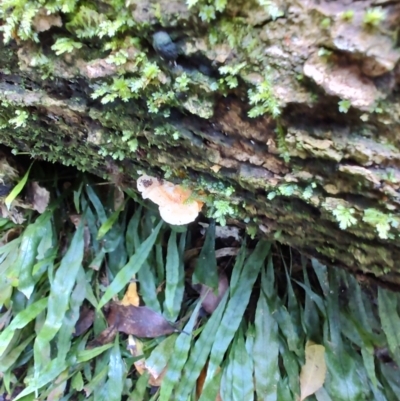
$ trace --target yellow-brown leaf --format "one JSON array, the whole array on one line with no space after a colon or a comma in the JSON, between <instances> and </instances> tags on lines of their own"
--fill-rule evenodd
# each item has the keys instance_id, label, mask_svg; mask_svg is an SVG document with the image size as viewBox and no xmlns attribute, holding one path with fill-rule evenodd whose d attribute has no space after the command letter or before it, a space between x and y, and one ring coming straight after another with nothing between
<instances>
[{"instance_id":1,"label":"yellow-brown leaf","mask_svg":"<svg viewBox=\"0 0 400 401\"><path fill-rule=\"evenodd\" d=\"M135 306L139 306L140 302L140 300L137 291L137 286L136 282L131 282L133 283L130 283L126 292L121 302L122 305L126 306L131 305Z\"/></svg>"},{"instance_id":2,"label":"yellow-brown leaf","mask_svg":"<svg viewBox=\"0 0 400 401\"><path fill-rule=\"evenodd\" d=\"M305 350L306 364L302 367L300 377L300 385L301 395L300 400L302 401L310 395L314 394L317 391L323 386L325 380L326 374L325 347L308 341L306 344Z\"/></svg>"}]
</instances>

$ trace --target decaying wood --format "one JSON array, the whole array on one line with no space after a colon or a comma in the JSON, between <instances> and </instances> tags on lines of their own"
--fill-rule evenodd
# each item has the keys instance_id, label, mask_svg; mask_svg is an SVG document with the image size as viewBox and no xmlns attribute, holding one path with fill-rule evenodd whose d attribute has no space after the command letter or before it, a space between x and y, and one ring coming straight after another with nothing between
<instances>
[{"instance_id":1,"label":"decaying wood","mask_svg":"<svg viewBox=\"0 0 400 401\"><path fill-rule=\"evenodd\" d=\"M185 72L191 79L190 90L180 93L178 89L168 117L164 112L150 114L145 103L151 92L125 102L119 99L105 105L91 96L101 83L120 77L131 77L137 51L129 47L126 64L118 66L107 61L111 50L100 50L107 38L85 38L82 48L57 56L51 48L58 36L79 40L72 29L68 29L69 14L57 13L52 18L39 15L36 20L39 42L19 39L17 34L8 44L0 44L0 141L5 145L30 152L33 156L72 165L133 188L139 171L162 175L168 171L171 180L190 182L192 187L215 195L215 199L227 199L237 207L233 222L251 225L261 235L284 242L327 263L373 275L386 282L400 284L399 264L400 256L399 228L400 178L400 50L396 39L400 18L400 5L395 2L361 1L277 1L273 3L283 14L273 19L270 12L257 1L232 2L209 25L201 20L198 8L188 9L184 2L171 0L158 2L158 10L149 0L127 1L126 9L142 28L132 27L118 34L121 39L137 36L148 59L157 63L162 71L161 81L167 85ZM272 95L279 105L282 114L274 118L267 113L257 118L248 118L249 104L248 90L256 87L266 79L271 83ZM179 56L167 61L152 45L152 34L166 30L179 50ZM225 84L211 90L212 83L224 78L219 66L235 66L245 63L237 74L238 87L230 89ZM225 20L237 24L237 35L211 43L209 35L212 26L221 30ZM385 17L376 24L366 22L366 12L378 9ZM132 138L137 139L137 148L132 152L122 138L125 131L132 131ZM342 210L355 219L344 229L339 228ZM26 110L29 116L24 125L13 120L18 110ZM233 195L224 198L218 184L235 188ZM47 66L39 65L35 60L40 53L48 58ZM112 7L112 1L103 1L98 7Z\"/></svg>"}]
</instances>

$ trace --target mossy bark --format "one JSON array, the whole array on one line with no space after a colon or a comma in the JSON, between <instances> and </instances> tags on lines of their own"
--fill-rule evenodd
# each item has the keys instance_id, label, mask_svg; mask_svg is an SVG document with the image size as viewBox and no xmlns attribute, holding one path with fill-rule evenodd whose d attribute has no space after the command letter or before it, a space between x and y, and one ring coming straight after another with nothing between
<instances>
[{"instance_id":1,"label":"mossy bark","mask_svg":"<svg viewBox=\"0 0 400 401\"><path fill-rule=\"evenodd\" d=\"M181 1L133 1L125 3L110 1L77 4L68 12L38 9L31 23L31 38L21 37L20 24L13 27L10 41L0 44L0 142L13 148L30 152L35 157L71 165L112 180L123 187L134 186L139 171L162 175L209 195L207 207L210 211L220 199L229 201L236 212L231 221L248 226L250 231L288 244L327 263L345 267L355 272L372 275L388 283L400 284L400 212L400 115L399 90L400 74L397 32L400 20L400 6L389 2L377 7L373 2L321 1L231 2L224 8L212 3L215 18L207 22L204 14L208 3L200 1L191 10ZM152 45L152 33L165 30L180 51L176 62L163 60ZM78 45L58 56L52 47L58 38L67 38ZM120 19L122 23L113 31L105 34L97 28ZM84 13L83 6L90 10L94 21L76 22ZM6 27L11 8L2 11L0 23ZM155 64L157 68L154 76L148 75Z\"/></svg>"}]
</instances>

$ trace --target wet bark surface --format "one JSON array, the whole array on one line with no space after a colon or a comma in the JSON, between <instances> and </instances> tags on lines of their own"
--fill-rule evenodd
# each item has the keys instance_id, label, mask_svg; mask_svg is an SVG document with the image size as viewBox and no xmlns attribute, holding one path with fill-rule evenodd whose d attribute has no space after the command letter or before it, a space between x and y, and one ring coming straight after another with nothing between
<instances>
[{"instance_id":1,"label":"wet bark surface","mask_svg":"<svg viewBox=\"0 0 400 401\"><path fill-rule=\"evenodd\" d=\"M204 211L213 211L220 200L230 203L232 213L227 218L257 234L281 241L325 262L375 277L388 283L400 284L400 244L399 240L400 164L399 44L397 38L400 15L400 5L395 2L361 1L294 1L212 3L198 1L190 10L183 1L134 1L123 3L115 0L95 3L73 2L71 10L36 8L25 32L20 21L10 28L8 19L16 10L12 7L1 9L0 20L4 40L0 45L0 142L13 148L30 152L35 157L72 165L111 180L124 187L134 187L140 171L187 185L207 199ZM213 8L215 17L207 21L207 5ZM70 40L68 50L60 39ZM163 43L155 43L161 31Z\"/></svg>"}]
</instances>

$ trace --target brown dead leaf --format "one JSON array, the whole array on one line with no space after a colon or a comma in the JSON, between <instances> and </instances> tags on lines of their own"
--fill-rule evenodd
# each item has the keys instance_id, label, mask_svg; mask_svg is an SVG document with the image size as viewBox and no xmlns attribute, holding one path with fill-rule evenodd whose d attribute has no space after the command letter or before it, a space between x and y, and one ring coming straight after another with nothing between
<instances>
[{"instance_id":1,"label":"brown dead leaf","mask_svg":"<svg viewBox=\"0 0 400 401\"><path fill-rule=\"evenodd\" d=\"M45 188L40 186L39 183L34 181L35 182L31 182L29 187L28 188L28 198L31 200L34 211L35 210L42 214L43 213L44 213L48 205L50 199L50 195L49 191Z\"/></svg>"},{"instance_id":2,"label":"brown dead leaf","mask_svg":"<svg viewBox=\"0 0 400 401\"><path fill-rule=\"evenodd\" d=\"M321 345L315 344L309 341L306 342L305 351L306 362L304 366L302 366L300 378L301 401L313 394L323 386L326 376L325 347Z\"/></svg>"},{"instance_id":3,"label":"brown dead leaf","mask_svg":"<svg viewBox=\"0 0 400 401\"><path fill-rule=\"evenodd\" d=\"M45 8L41 8L36 14L32 22L33 29L37 32L43 32L48 30L53 26L61 27L62 25L62 21L60 15L50 14Z\"/></svg>"},{"instance_id":4,"label":"brown dead leaf","mask_svg":"<svg viewBox=\"0 0 400 401\"><path fill-rule=\"evenodd\" d=\"M94 340L89 343L89 348L94 347L95 347L107 344L113 341L115 337L118 332L117 328L113 326L110 326L101 332Z\"/></svg>"},{"instance_id":5,"label":"brown dead leaf","mask_svg":"<svg viewBox=\"0 0 400 401\"><path fill-rule=\"evenodd\" d=\"M88 330L92 325L93 324L95 315L94 310L89 308L85 306L84 305L81 309L79 318L75 326L75 329L74 336L78 336L82 334Z\"/></svg>"},{"instance_id":6,"label":"brown dead leaf","mask_svg":"<svg viewBox=\"0 0 400 401\"><path fill-rule=\"evenodd\" d=\"M137 291L137 283L135 282L131 282L133 283L130 283L126 292L121 302L121 305L127 306L128 305L139 306L140 302L140 300Z\"/></svg>"},{"instance_id":7,"label":"brown dead leaf","mask_svg":"<svg viewBox=\"0 0 400 401\"><path fill-rule=\"evenodd\" d=\"M200 295L202 298L205 294L205 297L202 302L202 306L207 313L211 314L218 306L222 298L229 287L228 278L224 272L220 272L219 277L218 290L218 294L216 294L208 287L202 284L201 285Z\"/></svg>"},{"instance_id":8,"label":"brown dead leaf","mask_svg":"<svg viewBox=\"0 0 400 401\"><path fill-rule=\"evenodd\" d=\"M11 229L10 229L1 237L0 242L0 246L2 246L6 244L19 237L21 233L22 229L21 227L15 227Z\"/></svg>"},{"instance_id":9,"label":"brown dead leaf","mask_svg":"<svg viewBox=\"0 0 400 401\"><path fill-rule=\"evenodd\" d=\"M6 218L11 220L13 223L18 224L22 224L25 220L24 213L18 210L18 208L13 205L12 205L10 210L6 207L4 203L0 203L0 217Z\"/></svg>"},{"instance_id":10,"label":"brown dead leaf","mask_svg":"<svg viewBox=\"0 0 400 401\"><path fill-rule=\"evenodd\" d=\"M131 335L129 335L128 338L128 345L127 347L132 356L137 357L139 357L143 355L143 343L139 340L135 338ZM134 364L136 369L141 376L146 370L145 365L145 360L146 359L142 358L140 359L135 361Z\"/></svg>"},{"instance_id":11,"label":"brown dead leaf","mask_svg":"<svg viewBox=\"0 0 400 401\"><path fill-rule=\"evenodd\" d=\"M152 386L159 387L161 384L164 376L166 372L167 366L157 375L153 375L150 369L146 366L144 357L134 362L135 367L139 374L141 375L146 372L150 373L149 374L149 384ZM143 355L143 343L139 340L130 335L129 334L128 341L128 348L133 357L138 357Z\"/></svg>"},{"instance_id":12,"label":"brown dead leaf","mask_svg":"<svg viewBox=\"0 0 400 401\"><path fill-rule=\"evenodd\" d=\"M130 305L125 306L114 302L110 307L110 312L107 318L108 324L114 327L119 331L124 333L133 335L138 337L153 338L172 333L177 331L163 316L147 307L141 307Z\"/></svg>"}]
</instances>

